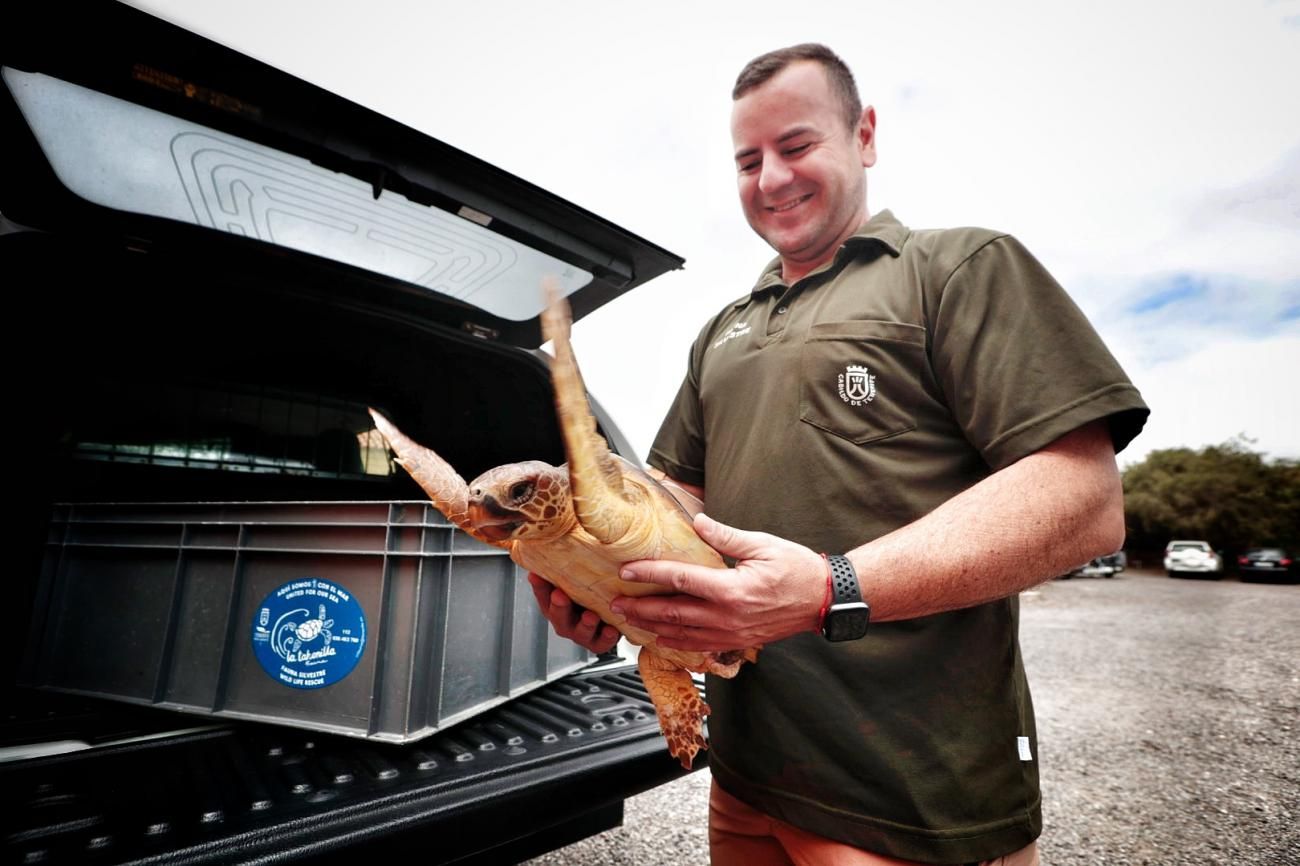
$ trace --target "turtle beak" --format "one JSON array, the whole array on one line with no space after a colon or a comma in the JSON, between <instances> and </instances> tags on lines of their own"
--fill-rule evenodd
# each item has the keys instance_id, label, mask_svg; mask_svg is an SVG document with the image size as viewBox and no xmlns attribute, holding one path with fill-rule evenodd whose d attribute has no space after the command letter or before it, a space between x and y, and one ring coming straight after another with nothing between
<instances>
[{"instance_id":1,"label":"turtle beak","mask_svg":"<svg viewBox=\"0 0 1300 866\"><path fill-rule=\"evenodd\" d=\"M480 533L485 537L493 541L504 541L510 538L513 533L519 526L520 522L511 522L513 523L494 524L479 526L477 528Z\"/></svg>"},{"instance_id":2,"label":"turtle beak","mask_svg":"<svg viewBox=\"0 0 1300 866\"><path fill-rule=\"evenodd\" d=\"M523 522L517 512L501 508L493 496L486 495L479 499L472 499L468 504L468 516L471 523L481 534L494 541L501 541L509 538Z\"/></svg>"}]
</instances>

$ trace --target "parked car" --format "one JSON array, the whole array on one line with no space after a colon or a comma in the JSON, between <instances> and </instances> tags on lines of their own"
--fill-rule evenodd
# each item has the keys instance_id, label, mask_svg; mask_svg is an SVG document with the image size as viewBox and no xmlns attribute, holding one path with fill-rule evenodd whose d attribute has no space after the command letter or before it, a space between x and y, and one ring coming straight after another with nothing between
<instances>
[{"instance_id":1,"label":"parked car","mask_svg":"<svg viewBox=\"0 0 1300 866\"><path fill-rule=\"evenodd\" d=\"M1255 548L1238 557L1238 572L1243 580L1253 580L1287 582L1296 581L1296 573L1292 557L1282 548Z\"/></svg>"},{"instance_id":2,"label":"parked car","mask_svg":"<svg viewBox=\"0 0 1300 866\"><path fill-rule=\"evenodd\" d=\"M1216 579L1222 576L1222 559L1207 542L1199 540L1172 540L1165 546L1164 567L1169 577L1184 576L1206 576Z\"/></svg>"},{"instance_id":3,"label":"parked car","mask_svg":"<svg viewBox=\"0 0 1300 866\"><path fill-rule=\"evenodd\" d=\"M1100 577L1111 578L1125 570L1127 563L1126 554L1122 550L1114 553L1094 558L1088 562L1076 567L1061 575L1059 579L1069 579L1075 577Z\"/></svg>"},{"instance_id":4,"label":"parked car","mask_svg":"<svg viewBox=\"0 0 1300 866\"><path fill-rule=\"evenodd\" d=\"M427 498L389 458L365 411L374 405L470 478L497 464L527 459L564 462L539 329L542 275L558 278L577 317L683 263L679 257L503 170L262 63L121 4L45 2L7 7L0 37L0 255L11 305L6 367L12 448L6 480L11 510L0 655L0 860L18 863L127 863L378 862L417 854L419 863L514 863L620 823L624 798L679 776L634 665L614 661L539 683L534 675L575 648L555 638L509 560L403 503ZM321 572L356 574L381 561L380 576L345 598L316 596L287 620L248 588L284 578L290 561L314 591ZM271 628L302 660L351 655L337 682L281 684L257 666ZM482 691L493 705L468 718L443 717L426 737L417 722ZM616 452L637 460L613 421L593 402L600 430ZM392 504L391 516L363 525L348 512ZM346 709L348 718L322 716L330 689ZM491 561L504 567L487 582L474 578ZM216 696L208 710L194 709L198 692ZM403 626L379 609L409 613ZM266 721L291 714L297 728ZM234 649L214 662L217 641Z\"/></svg>"},{"instance_id":5,"label":"parked car","mask_svg":"<svg viewBox=\"0 0 1300 866\"><path fill-rule=\"evenodd\" d=\"M1088 562L1074 568L1062 575L1060 579L1070 579L1076 577L1099 577L1112 578L1117 572L1117 568L1103 557L1097 557Z\"/></svg>"},{"instance_id":6,"label":"parked car","mask_svg":"<svg viewBox=\"0 0 1300 866\"><path fill-rule=\"evenodd\" d=\"M1113 570L1113 574L1118 574L1124 572L1127 567L1127 554L1122 550L1098 558L1102 564L1110 566Z\"/></svg>"}]
</instances>

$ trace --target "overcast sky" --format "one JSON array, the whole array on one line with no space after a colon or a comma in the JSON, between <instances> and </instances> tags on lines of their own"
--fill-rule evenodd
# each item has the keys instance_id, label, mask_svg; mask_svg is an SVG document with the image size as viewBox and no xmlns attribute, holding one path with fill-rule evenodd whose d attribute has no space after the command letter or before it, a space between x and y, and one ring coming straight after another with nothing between
<instances>
[{"instance_id":1,"label":"overcast sky","mask_svg":"<svg viewBox=\"0 0 1300 866\"><path fill-rule=\"evenodd\" d=\"M1155 448L1211 445L1243 432L1272 456L1300 457L1300 191L1300 0L1192 0L1188 2L843 2L461 3L331 0L133 0L139 6L419 129L510 171L685 257L685 269L659 278L577 324L574 343L590 387L644 456L683 373L688 347L706 318L747 290L772 252L747 229L736 198L728 127L731 83L747 59L772 48L804 41L825 41L853 67L865 102L877 108L879 162L868 173L869 209L889 209L912 228L979 225L1015 233L1047 265L1089 316L1152 406L1153 419L1121 459L1129 463Z\"/></svg>"}]
</instances>

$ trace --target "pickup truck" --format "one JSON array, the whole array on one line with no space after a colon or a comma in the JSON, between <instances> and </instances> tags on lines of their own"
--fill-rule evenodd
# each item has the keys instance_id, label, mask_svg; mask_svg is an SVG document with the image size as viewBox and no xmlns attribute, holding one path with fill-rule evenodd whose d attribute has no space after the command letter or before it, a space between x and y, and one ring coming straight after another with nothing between
<instances>
[{"instance_id":1,"label":"pickup truck","mask_svg":"<svg viewBox=\"0 0 1300 866\"><path fill-rule=\"evenodd\" d=\"M513 863L620 823L624 799L679 776L634 666L615 657L523 688L504 680L496 704L402 743L333 729L273 724L257 712L227 713L224 692L210 712L175 712L175 670L197 675L184 636L200 626L246 650L248 638L219 592L198 608L170 577L146 600L173 624L158 630L120 587L154 588L134 565L176 561L178 553L158 542L123 543L110 515L148 505L160 517L213 503L400 503L424 497L376 444L364 409L375 405L471 478L490 466L522 459L564 460L540 341L541 277L558 277L578 317L682 263L681 258L496 167L255 60L118 3L41 2L10 8L0 40L0 135L6 146L0 197L0 248L10 304L9 378L12 528L0 662L0 839L6 863L161 863L346 862L418 851L421 863ZM68 535L66 515L93 502L105 517L87 537ZM600 428L616 452L636 460L616 426L593 400ZM73 588L51 583L72 553L89 564ZM321 614L295 628L299 640L312 641L337 622ZM244 675L272 687L227 659L219 672L223 689ZM476 628L473 608L443 613L468 635ZM352 531L311 529L308 547ZM443 656L417 657L413 680ZM486 669L465 674L473 684L498 677ZM534 609L530 634L551 634ZM201 544L181 559L212 554Z\"/></svg>"}]
</instances>

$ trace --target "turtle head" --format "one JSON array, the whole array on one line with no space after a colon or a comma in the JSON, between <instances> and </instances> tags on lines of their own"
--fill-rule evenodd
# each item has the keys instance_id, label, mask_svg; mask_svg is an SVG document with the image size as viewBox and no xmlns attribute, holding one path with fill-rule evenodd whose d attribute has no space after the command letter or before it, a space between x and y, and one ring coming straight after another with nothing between
<instances>
[{"instance_id":1,"label":"turtle head","mask_svg":"<svg viewBox=\"0 0 1300 866\"><path fill-rule=\"evenodd\" d=\"M483 535L494 541L517 540L539 541L557 537L569 531L575 519L571 502L567 471L536 460L495 467L470 482L467 512L471 523Z\"/></svg>"}]
</instances>

